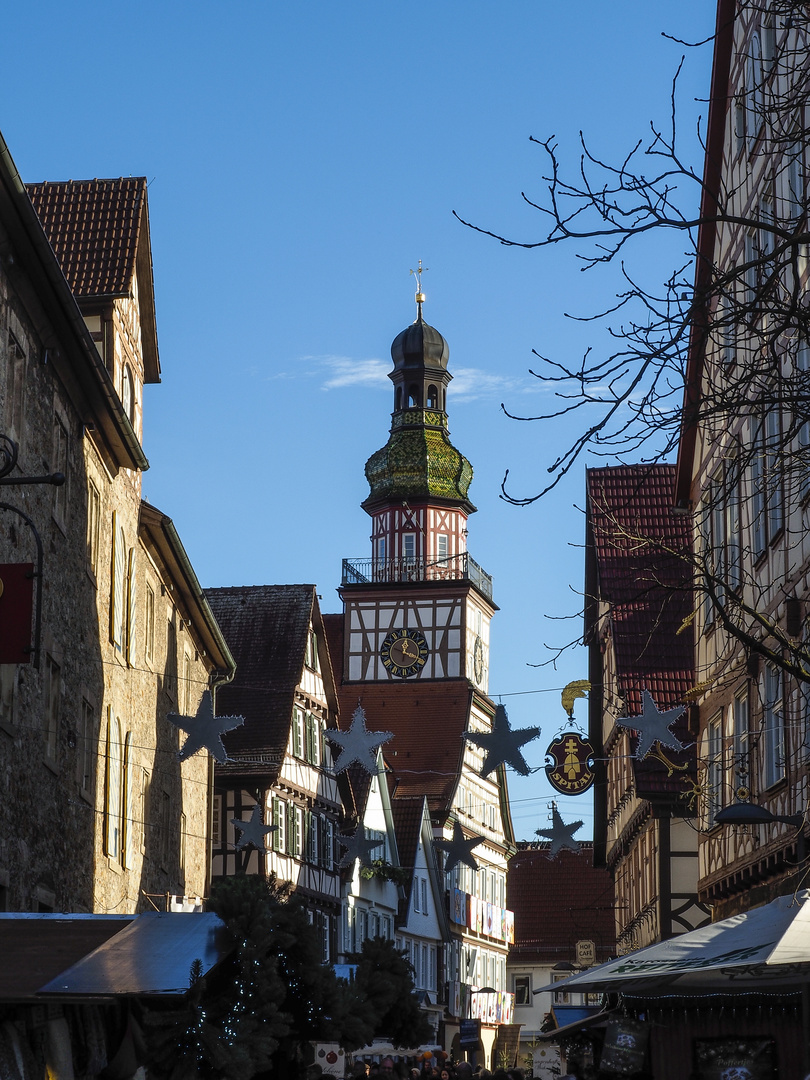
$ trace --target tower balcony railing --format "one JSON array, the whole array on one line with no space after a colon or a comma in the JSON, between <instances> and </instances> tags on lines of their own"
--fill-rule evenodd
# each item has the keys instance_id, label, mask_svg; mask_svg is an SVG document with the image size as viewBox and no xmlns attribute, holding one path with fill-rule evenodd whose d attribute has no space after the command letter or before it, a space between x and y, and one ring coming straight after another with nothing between
<instances>
[{"instance_id":1,"label":"tower balcony railing","mask_svg":"<svg viewBox=\"0 0 810 1080\"><path fill-rule=\"evenodd\" d=\"M342 565L342 585L358 584L469 580L487 599L492 599L492 577L483 570L468 553L464 552L456 555L431 559L411 558L407 557L384 559L372 558L344 559Z\"/></svg>"}]
</instances>

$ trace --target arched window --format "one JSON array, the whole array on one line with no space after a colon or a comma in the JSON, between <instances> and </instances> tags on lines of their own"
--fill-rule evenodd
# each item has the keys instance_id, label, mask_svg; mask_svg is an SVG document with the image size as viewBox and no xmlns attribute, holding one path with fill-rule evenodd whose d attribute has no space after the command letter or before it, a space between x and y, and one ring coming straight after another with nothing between
<instances>
[{"instance_id":1,"label":"arched window","mask_svg":"<svg viewBox=\"0 0 810 1080\"><path fill-rule=\"evenodd\" d=\"M408 407L419 407L419 388L415 383L408 388Z\"/></svg>"},{"instance_id":2,"label":"arched window","mask_svg":"<svg viewBox=\"0 0 810 1080\"><path fill-rule=\"evenodd\" d=\"M395 393L395 411L400 411L402 407L402 388L397 386Z\"/></svg>"},{"instance_id":3,"label":"arched window","mask_svg":"<svg viewBox=\"0 0 810 1080\"><path fill-rule=\"evenodd\" d=\"M437 387L433 385L428 386L427 401L427 409L437 409L439 397Z\"/></svg>"}]
</instances>

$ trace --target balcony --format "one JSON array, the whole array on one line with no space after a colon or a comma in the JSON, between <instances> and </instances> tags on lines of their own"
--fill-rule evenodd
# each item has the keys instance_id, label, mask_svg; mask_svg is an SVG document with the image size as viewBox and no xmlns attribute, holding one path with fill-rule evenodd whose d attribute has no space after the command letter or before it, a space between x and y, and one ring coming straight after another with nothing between
<instances>
[{"instance_id":1,"label":"balcony","mask_svg":"<svg viewBox=\"0 0 810 1080\"><path fill-rule=\"evenodd\" d=\"M347 585L380 583L469 581L488 599L492 600L492 579L466 552L453 556L431 560L410 558L390 559L344 559L342 565L342 584Z\"/></svg>"}]
</instances>

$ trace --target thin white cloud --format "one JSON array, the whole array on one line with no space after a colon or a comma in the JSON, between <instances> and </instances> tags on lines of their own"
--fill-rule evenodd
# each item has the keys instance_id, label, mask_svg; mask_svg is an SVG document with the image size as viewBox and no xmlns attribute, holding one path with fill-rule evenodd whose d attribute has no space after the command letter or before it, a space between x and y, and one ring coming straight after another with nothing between
<instances>
[{"instance_id":1,"label":"thin white cloud","mask_svg":"<svg viewBox=\"0 0 810 1080\"><path fill-rule=\"evenodd\" d=\"M349 357L331 356L325 356L317 358L320 365L330 373L320 388L324 390L328 390L360 385L372 388L390 390L391 383L388 377L391 363L378 359L355 360Z\"/></svg>"},{"instance_id":2,"label":"thin white cloud","mask_svg":"<svg viewBox=\"0 0 810 1080\"><path fill-rule=\"evenodd\" d=\"M455 368L453 372L453 378L448 391L448 400L454 403L485 399L502 400L505 394L522 394L534 389L527 378L501 375L476 368Z\"/></svg>"}]
</instances>

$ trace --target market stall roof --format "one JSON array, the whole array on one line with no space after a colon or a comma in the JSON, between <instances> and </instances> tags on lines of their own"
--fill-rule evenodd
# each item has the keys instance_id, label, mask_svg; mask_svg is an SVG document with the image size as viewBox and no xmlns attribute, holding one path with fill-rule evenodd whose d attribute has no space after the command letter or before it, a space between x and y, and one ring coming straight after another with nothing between
<instances>
[{"instance_id":1,"label":"market stall roof","mask_svg":"<svg viewBox=\"0 0 810 1080\"><path fill-rule=\"evenodd\" d=\"M694 994L722 990L757 993L767 989L789 991L805 983L810 975L810 893L806 889L795 896L781 897L766 905L654 945L581 972L564 981L539 988L534 994L546 990L583 992L598 991L653 996L664 994Z\"/></svg>"},{"instance_id":2,"label":"market stall roof","mask_svg":"<svg viewBox=\"0 0 810 1080\"><path fill-rule=\"evenodd\" d=\"M172 912L122 916L60 914L0 914L0 1001L42 1001L44 996L80 998L149 995L182 995L188 990L190 969L194 959L200 959L206 973L227 953L228 945L223 938L224 925L214 913L176 913Z\"/></svg>"}]
</instances>

